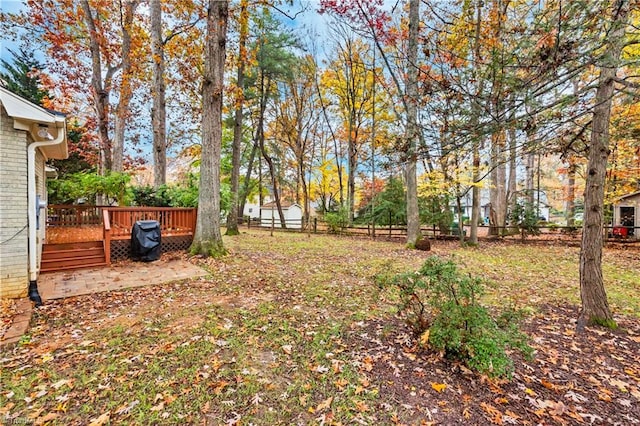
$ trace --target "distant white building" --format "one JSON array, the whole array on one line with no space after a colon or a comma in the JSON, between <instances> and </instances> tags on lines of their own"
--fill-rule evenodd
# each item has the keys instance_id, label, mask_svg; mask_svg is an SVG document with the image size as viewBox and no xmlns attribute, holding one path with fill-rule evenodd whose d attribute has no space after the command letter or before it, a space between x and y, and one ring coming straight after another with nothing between
<instances>
[{"instance_id":1,"label":"distant white building","mask_svg":"<svg viewBox=\"0 0 640 426\"><path fill-rule=\"evenodd\" d=\"M260 205L257 203L245 203L244 207L243 214L244 217L248 217L251 219L258 219L260 216Z\"/></svg>"},{"instance_id":2,"label":"distant white building","mask_svg":"<svg viewBox=\"0 0 640 426\"><path fill-rule=\"evenodd\" d=\"M301 206L295 203L282 202L281 205L284 217L286 228L295 229L302 229L302 224L303 210ZM270 202L260 207L261 226L266 227L271 227L273 222L274 227L279 228L281 225L279 213L275 202Z\"/></svg>"},{"instance_id":3,"label":"distant white building","mask_svg":"<svg viewBox=\"0 0 640 426\"><path fill-rule=\"evenodd\" d=\"M625 195L614 202L613 217L614 235L619 236L633 236L636 238L640 237L640 231L634 228L640 227L640 191L636 191L636 192Z\"/></svg>"}]
</instances>

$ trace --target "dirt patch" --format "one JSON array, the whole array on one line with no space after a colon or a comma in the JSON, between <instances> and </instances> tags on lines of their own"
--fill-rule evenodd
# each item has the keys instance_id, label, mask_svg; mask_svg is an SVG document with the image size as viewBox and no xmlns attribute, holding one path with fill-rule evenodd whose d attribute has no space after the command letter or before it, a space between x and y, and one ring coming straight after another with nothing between
<instances>
[{"instance_id":1,"label":"dirt patch","mask_svg":"<svg viewBox=\"0 0 640 426\"><path fill-rule=\"evenodd\" d=\"M532 345L537 352L531 362L515 356L515 370L512 380L492 380L471 372L460 363L442 358L439 354L420 349L409 328L399 318L363 323L350 334L348 343L353 349L352 356L360 360L367 360L372 366L370 376L379 386L381 399L379 407L384 410L399 410L396 414L402 424L419 424L425 420L440 425L522 424L526 425L547 424L640 424L640 414L637 409L640 397L640 323L620 318L621 331L590 329L583 335L575 335L576 307L558 306L546 306L542 312L526 322L525 330L532 339Z\"/></svg>"}]
</instances>

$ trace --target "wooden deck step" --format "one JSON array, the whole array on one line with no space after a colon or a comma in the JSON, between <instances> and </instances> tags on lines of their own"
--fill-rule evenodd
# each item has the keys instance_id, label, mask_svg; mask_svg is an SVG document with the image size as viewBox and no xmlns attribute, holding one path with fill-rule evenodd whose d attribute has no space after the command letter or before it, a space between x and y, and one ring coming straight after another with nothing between
<instances>
[{"instance_id":1,"label":"wooden deck step","mask_svg":"<svg viewBox=\"0 0 640 426\"><path fill-rule=\"evenodd\" d=\"M71 264L48 266L42 265L40 272L44 273L49 272L55 272L67 270L74 270L92 268L96 268L108 266L106 262L98 262L96 263L87 263L80 265L69 265Z\"/></svg>"},{"instance_id":2,"label":"wooden deck step","mask_svg":"<svg viewBox=\"0 0 640 426\"><path fill-rule=\"evenodd\" d=\"M83 250L93 248L103 248L103 241L98 241L76 242L69 243L49 244L43 244L43 252L59 251L72 250Z\"/></svg>"},{"instance_id":3,"label":"wooden deck step","mask_svg":"<svg viewBox=\"0 0 640 426\"><path fill-rule=\"evenodd\" d=\"M53 272L63 270L79 269L84 268L106 266L106 258L102 241L58 244L45 244L43 247L40 272Z\"/></svg>"}]
</instances>

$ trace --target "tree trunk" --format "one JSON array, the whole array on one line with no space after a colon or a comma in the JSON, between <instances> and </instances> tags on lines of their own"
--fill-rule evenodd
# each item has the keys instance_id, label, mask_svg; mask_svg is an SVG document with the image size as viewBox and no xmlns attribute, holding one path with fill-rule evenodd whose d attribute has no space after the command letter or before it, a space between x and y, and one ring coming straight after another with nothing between
<instances>
[{"instance_id":1,"label":"tree trunk","mask_svg":"<svg viewBox=\"0 0 640 426\"><path fill-rule=\"evenodd\" d=\"M517 140L516 131L512 124L508 129L509 155L509 170L506 199L507 199L508 210L513 211L517 202L517 198L516 194L517 190ZM510 121L513 124L515 112L513 112ZM516 110L515 107L511 106L512 111Z\"/></svg>"},{"instance_id":2,"label":"tree trunk","mask_svg":"<svg viewBox=\"0 0 640 426\"><path fill-rule=\"evenodd\" d=\"M492 186L490 190L490 200L492 207L495 211L495 222L490 222L490 235L500 235L504 229L506 218L507 203L506 186L506 170L505 143L504 139L505 135L505 130L501 128L492 135L492 144L491 149L492 167L491 176Z\"/></svg>"},{"instance_id":3,"label":"tree trunk","mask_svg":"<svg viewBox=\"0 0 640 426\"><path fill-rule=\"evenodd\" d=\"M407 149L406 180L407 192L406 196L407 204L407 245L415 248L417 241L421 239L420 222L418 203L417 182L417 153L418 131L417 123L418 79L417 59L419 28L419 6L420 0L410 0L409 7L409 32L407 58L407 82L406 86L407 102L407 126L406 131Z\"/></svg>"},{"instance_id":4,"label":"tree trunk","mask_svg":"<svg viewBox=\"0 0 640 426\"><path fill-rule=\"evenodd\" d=\"M535 167L535 155L532 151L525 154L525 186L526 200L529 205L532 206L534 205L534 177L536 168ZM532 141L534 136L529 131L527 136L529 141Z\"/></svg>"},{"instance_id":5,"label":"tree trunk","mask_svg":"<svg viewBox=\"0 0 640 426\"><path fill-rule=\"evenodd\" d=\"M480 220L481 197L479 184L481 180L480 171L481 158L480 157L480 147L481 137L479 134L478 126L480 113L479 99L476 99L472 105L471 130L477 134L473 136L472 147L472 178L473 182L472 193L472 209L470 229L470 244L478 244L478 224ZM478 1L476 8L476 16L474 40L474 61L476 65L475 70L479 70L480 56L480 45L482 14L482 1ZM481 97L484 87L484 78L475 77L478 85L476 91L476 98Z\"/></svg>"},{"instance_id":6,"label":"tree trunk","mask_svg":"<svg viewBox=\"0 0 640 426\"><path fill-rule=\"evenodd\" d=\"M612 18L603 59L604 63L601 67L594 103L591 139L589 147L585 189L585 207L580 262L580 284L582 305L578 324L579 328L585 324L615 325L607 300L602 271L602 256L604 213L604 190L609 149L609 126L612 102L615 86L614 79L620 59L629 11L629 0L616 0L613 6Z\"/></svg>"},{"instance_id":7,"label":"tree trunk","mask_svg":"<svg viewBox=\"0 0 640 426\"><path fill-rule=\"evenodd\" d=\"M100 163L99 172L103 175L112 169L112 151L111 142L109 136L109 94L110 88L107 84L103 84L100 45L98 39L98 34L91 9L88 0L82 0L82 7L84 14L84 18L89 34L89 46L91 55L92 67L91 87L94 106L96 112L97 126L100 148ZM106 78L109 78L116 70L109 68Z\"/></svg>"},{"instance_id":8,"label":"tree trunk","mask_svg":"<svg viewBox=\"0 0 640 426\"><path fill-rule=\"evenodd\" d=\"M203 108L202 113L202 152L201 157L198 214L194 239L191 248L192 253L207 256L220 256L226 254L220 231L220 167L222 132L222 116L226 35L228 16L228 1L209 0L207 19L207 31L205 47L205 55L202 91Z\"/></svg>"},{"instance_id":9,"label":"tree trunk","mask_svg":"<svg viewBox=\"0 0 640 426\"><path fill-rule=\"evenodd\" d=\"M254 140L251 151L249 156L247 168L244 179L241 191L239 195L238 216L243 215L246 199L250 191L250 181L253 169L253 165L258 148L258 144L257 140Z\"/></svg>"},{"instance_id":10,"label":"tree trunk","mask_svg":"<svg viewBox=\"0 0 640 426\"><path fill-rule=\"evenodd\" d=\"M226 235L238 235L238 216L243 213L238 211L239 189L239 182L243 128L244 79L245 75L244 70L244 66L246 58L246 41L248 34L248 0L242 0L240 6L240 22L239 45L237 76L237 92L234 126L232 153L231 190L231 200L229 213L227 217Z\"/></svg>"},{"instance_id":11,"label":"tree trunk","mask_svg":"<svg viewBox=\"0 0 640 426\"><path fill-rule=\"evenodd\" d=\"M164 50L164 45L162 37L162 19L161 0L151 0L150 4L151 22L152 77L152 116L153 142L154 178L154 188L158 188L166 183L166 97L166 86L164 78L165 65Z\"/></svg>"},{"instance_id":12,"label":"tree trunk","mask_svg":"<svg viewBox=\"0 0 640 426\"><path fill-rule=\"evenodd\" d=\"M266 83L265 82L264 72L261 72L260 81L260 107L258 127L258 140L261 153L267 163L271 179L273 197L276 204L280 220L281 227L286 229L286 224L284 214L282 209L278 185L278 178L273 160L267 151L264 142L264 119L267 99L269 98L269 89L271 85L271 81L268 77Z\"/></svg>"},{"instance_id":13,"label":"tree trunk","mask_svg":"<svg viewBox=\"0 0 640 426\"><path fill-rule=\"evenodd\" d=\"M132 28L135 10L139 1L130 1L125 3L124 18L122 23L121 70L121 80L118 103L115 112L115 127L112 151L113 158L112 163L112 171L123 172L124 146L125 133L130 113L129 108L131 100L133 96L133 66L131 58L132 36L131 32Z\"/></svg>"},{"instance_id":14,"label":"tree trunk","mask_svg":"<svg viewBox=\"0 0 640 426\"><path fill-rule=\"evenodd\" d=\"M576 176L577 166L574 154L569 154L568 160L567 175L566 200L566 219L568 227L573 227L575 219L575 194Z\"/></svg>"}]
</instances>

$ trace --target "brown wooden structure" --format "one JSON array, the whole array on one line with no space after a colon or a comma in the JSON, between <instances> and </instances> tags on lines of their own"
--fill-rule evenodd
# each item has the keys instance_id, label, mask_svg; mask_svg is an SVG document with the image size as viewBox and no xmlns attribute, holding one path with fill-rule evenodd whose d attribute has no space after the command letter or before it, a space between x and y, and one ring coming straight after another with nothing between
<instances>
[{"instance_id":1,"label":"brown wooden structure","mask_svg":"<svg viewBox=\"0 0 640 426\"><path fill-rule=\"evenodd\" d=\"M137 220L155 220L159 222L161 231L162 252L186 250L191 244L195 230L197 209L193 208L145 207L111 207L89 206L51 205L48 209L48 227L63 227L80 229L80 234L89 229L96 231L97 226L101 228L101 239L94 237L89 241L79 238L75 241L66 241L62 243L47 243L43 245L41 264L41 272L110 265L113 260L129 258L130 250L131 229Z\"/></svg>"}]
</instances>

